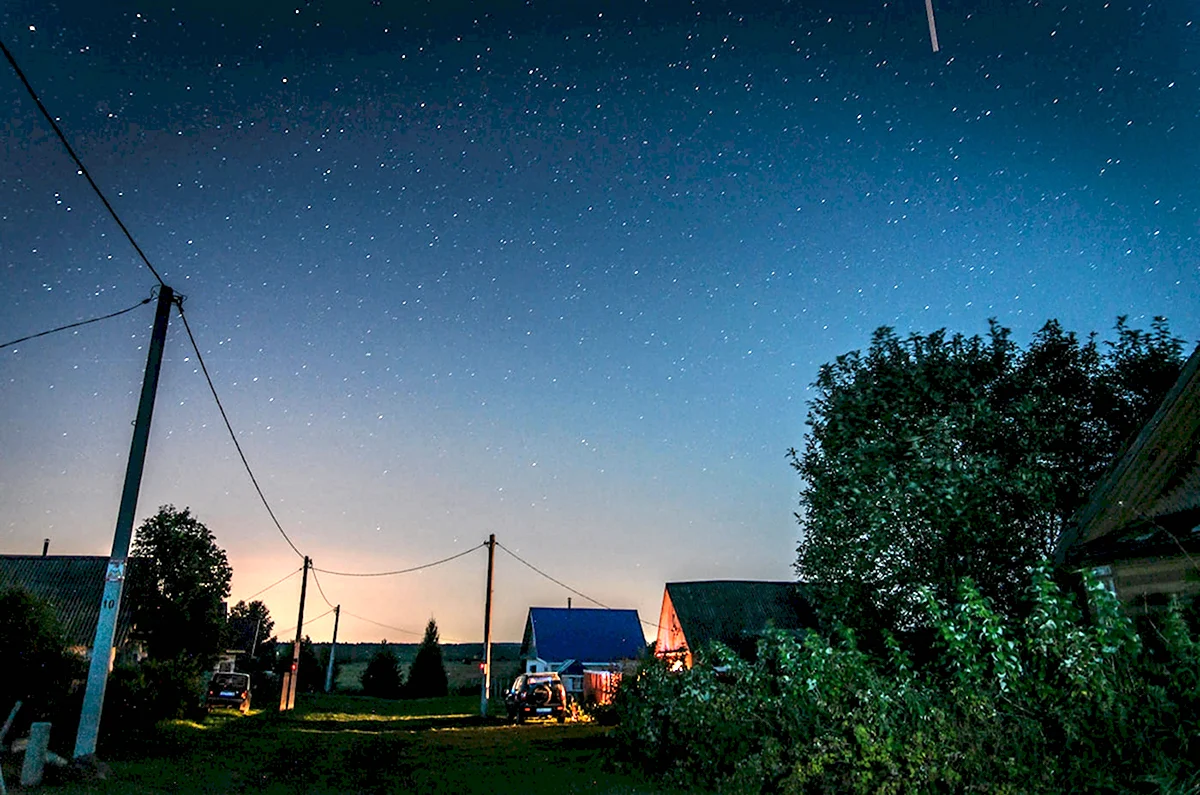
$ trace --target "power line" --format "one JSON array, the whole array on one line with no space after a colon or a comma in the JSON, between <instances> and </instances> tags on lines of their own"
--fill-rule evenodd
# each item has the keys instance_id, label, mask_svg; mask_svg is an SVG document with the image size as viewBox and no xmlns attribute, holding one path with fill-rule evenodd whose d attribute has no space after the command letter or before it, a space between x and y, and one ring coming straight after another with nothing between
<instances>
[{"instance_id":1,"label":"power line","mask_svg":"<svg viewBox=\"0 0 1200 795\"><path fill-rule=\"evenodd\" d=\"M23 337L0 345L0 349L10 347L30 340L104 320L114 318L132 311L154 300L155 296L153 295L132 306L112 313L82 321L77 322Z\"/></svg>"},{"instance_id":2,"label":"power line","mask_svg":"<svg viewBox=\"0 0 1200 795\"><path fill-rule=\"evenodd\" d=\"M266 498L235 433L189 324L181 301L176 306L204 376L232 441L260 500L280 534L295 553L303 558L303 554L285 531ZM332 606L315 577L315 571L336 576L365 577L387 576L413 572L443 564L468 554L487 545L485 541L479 545L460 553L426 564L396 571L363 573L332 571L310 566L310 570L314 572L314 580L322 597L328 605Z\"/></svg>"},{"instance_id":3,"label":"power line","mask_svg":"<svg viewBox=\"0 0 1200 795\"><path fill-rule=\"evenodd\" d=\"M305 557L292 541L282 526L268 502L244 453L217 392L185 314L180 301L176 306L203 373L232 441L261 501L281 535L294 552L301 558Z\"/></svg>"},{"instance_id":4,"label":"power line","mask_svg":"<svg viewBox=\"0 0 1200 795\"><path fill-rule=\"evenodd\" d=\"M321 597L330 608L334 608L335 607L326 596L316 576L316 572L315 567L310 566L310 572L312 570L314 582Z\"/></svg>"},{"instance_id":5,"label":"power line","mask_svg":"<svg viewBox=\"0 0 1200 795\"><path fill-rule=\"evenodd\" d=\"M351 613L343 609L342 614L346 616L367 622L384 628L394 630L402 633L419 637L423 637L424 633L393 626ZM471 642L453 638L440 638L441 641L458 644Z\"/></svg>"},{"instance_id":6,"label":"power line","mask_svg":"<svg viewBox=\"0 0 1200 795\"><path fill-rule=\"evenodd\" d=\"M389 576L409 573L433 567L462 557L486 546L488 542L483 542L477 546L443 559L417 566L400 570L380 572L362 573L333 571L312 567L312 570L336 576L359 577L372 577Z\"/></svg>"},{"instance_id":7,"label":"power line","mask_svg":"<svg viewBox=\"0 0 1200 795\"><path fill-rule=\"evenodd\" d=\"M605 609L615 609L569 586L534 566L517 555L502 544L497 541L498 546L515 559L540 575L579 596ZM658 631L659 625L655 622L646 621L639 616L638 620L643 625L654 628Z\"/></svg>"},{"instance_id":8,"label":"power line","mask_svg":"<svg viewBox=\"0 0 1200 795\"><path fill-rule=\"evenodd\" d=\"M386 624L351 613L347 611L343 610L344 615L389 629L394 630L406 634L421 637L424 633L401 628Z\"/></svg>"},{"instance_id":9,"label":"power line","mask_svg":"<svg viewBox=\"0 0 1200 795\"><path fill-rule=\"evenodd\" d=\"M143 262L160 284L165 286L165 282L133 237L68 141L64 133L47 109L16 61L14 56L1 39L0 48L38 108L57 136L76 165L79 171L86 179L109 213L126 237Z\"/></svg>"},{"instance_id":10,"label":"power line","mask_svg":"<svg viewBox=\"0 0 1200 795\"><path fill-rule=\"evenodd\" d=\"M614 609L609 606L583 593L560 581L534 566L517 555L502 544L497 541L497 546L521 563L545 578L555 583L569 591L605 609Z\"/></svg>"},{"instance_id":11,"label":"power line","mask_svg":"<svg viewBox=\"0 0 1200 795\"><path fill-rule=\"evenodd\" d=\"M334 612L334 608L331 607L329 610L313 618L306 620L305 624L309 625L318 621ZM276 633L276 637L285 637L296 629L295 624L287 629L280 632Z\"/></svg>"},{"instance_id":12,"label":"power line","mask_svg":"<svg viewBox=\"0 0 1200 795\"><path fill-rule=\"evenodd\" d=\"M244 600L249 604L249 601L271 589L285 581L301 571L303 567L300 567L290 573L282 578L251 595Z\"/></svg>"}]
</instances>

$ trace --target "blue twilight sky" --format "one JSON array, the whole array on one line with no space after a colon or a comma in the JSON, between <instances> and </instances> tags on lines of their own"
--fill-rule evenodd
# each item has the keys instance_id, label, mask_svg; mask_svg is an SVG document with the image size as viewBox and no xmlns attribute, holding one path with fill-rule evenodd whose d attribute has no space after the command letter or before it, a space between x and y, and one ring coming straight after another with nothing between
<instances>
[{"instance_id":1,"label":"blue twilight sky","mask_svg":"<svg viewBox=\"0 0 1200 795\"><path fill-rule=\"evenodd\" d=\"M1121 313L1143 328L1159 313L1191 344L1200 336L1200 21L1193 2L937 2L940 53L933 53L921 0L792 2L395 2L14 2L0 10L0 34L164 279L180 293L219 392L267 497L296 545L329 571L406 569L473 548L489 535L541 570L610 607L634 607L653 625L665 580L793 577L798 483L783 454L803 442L809 387L821 363L866 344L874 327L980 333L994 316L1023 342L1049 317L1080 333L1107 332ZM108 554L152 316L152 304L121 317L0 351L0 552L83 554ZM6 63L0 71L0 342L136 304L156 283L85 184ZM301 565L263 510L228 438L177 316L172 319L138 520L167 502L190 507L215 533L234 567L233 599L248 597ZM411 641L432 614L448 641L481 637L486 555L479 551L420 573L373 579L320 576L324 595L343 606L342 639ZM569 592L497 551L496 637L518 640L528 605L565 605ZM298 576L264 593L280 631L294 626ZM320 641L333 629L328 616L306 625Z\"/></svg>"}]
</instances>

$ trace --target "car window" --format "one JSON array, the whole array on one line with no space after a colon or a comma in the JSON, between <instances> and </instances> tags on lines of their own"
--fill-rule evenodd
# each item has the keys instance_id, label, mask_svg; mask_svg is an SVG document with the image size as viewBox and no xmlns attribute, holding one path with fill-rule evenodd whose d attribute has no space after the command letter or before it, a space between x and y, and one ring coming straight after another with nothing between
<instances>
[{"instance_id":1,"label":"car window","mask_svg":"<svg viewBox=\"0 0 1200 795\"><path fill-rule=\"evenodd\" d=\"M244 674L239 675L227 674L220 674L213 677L212 683L214 687L225 689L246 689L248 686L248 676Z\"/></svg>"}]
</instances>

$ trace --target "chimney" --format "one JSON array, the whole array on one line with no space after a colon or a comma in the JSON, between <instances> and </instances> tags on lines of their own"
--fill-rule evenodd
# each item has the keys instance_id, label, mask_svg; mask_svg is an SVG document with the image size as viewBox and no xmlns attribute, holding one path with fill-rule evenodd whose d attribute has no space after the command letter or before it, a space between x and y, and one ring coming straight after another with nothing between
<instances>
[{"instance_id":1,"label":"chimney","mask_svg":"<svg viewBox=\"0 0 1200 795\"><path fill-rule=\"evenodd\" d=\"M45 537L43 544L42 556L45 557L48 555L48 551L50 543L50 539Z\"/></svg>"}]
</instances>

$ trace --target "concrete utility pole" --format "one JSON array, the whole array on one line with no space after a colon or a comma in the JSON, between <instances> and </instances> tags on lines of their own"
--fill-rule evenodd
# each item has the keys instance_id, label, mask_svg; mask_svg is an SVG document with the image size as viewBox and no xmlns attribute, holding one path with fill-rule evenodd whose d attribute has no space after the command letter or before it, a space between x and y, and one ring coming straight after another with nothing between
<instances>
[{"instance_id":1,"label":"concrete utility pole","mask_svg":"<svg viewBox=\"0 0 1200 795\"><path fill-rule=\"evenodd\" d=\"M325 685L324 691L328 694L332 689L334 670L334 664L336 649L338 627L340 616L340 604L334 607L335 621L326 674Z\"/></svg>"},{"instance_id":2,"label":"concrete utility pole","mask_svg":"<svg viewBox=\"0 0 1200 795\"><path fill-rule=\"evenodd\" d=\"M932 51L935 53L939 52L940 48L938 40L932 0L925 0Z\"/></svg>"},{"instance_id":3,"label":"concrete utility pole","mask_svg":"<svg viewBox=\"0 0 1200 795\"><path fill-rule=\"evenodd\" d=\"M293 659L289 670L284 674L281 693L280 712L294 709L300 654L308 569L312 566L309 556L304 557L303 573L296 633L293 649Z\"/></svg>"},{"instance_id":4,"label":"concrete utility pole","mask_svg":"<svg viewBox=\"0 0 1200 795\"><path fill-rule=\"evenodd\" d=\"M91 652L88 675L74 752L75 759L95 754L107 679L113 663L114 641L126 572L126 567L144 464L170 311L175 295L170 287L161 284L138 408L111 553L106 572L97 625Z\"/></svg>"},{"instance_id":5,"label":"concrete utility pole","mask_svg":"<svg viewBox=\"0 0 1200 795\"><path fill-rule=\"evenodd\" d=\"M488 543L488 561L483 644L484 648L483 676L481 700L481 716L487 716L491 682L491 619L492 609L495 537L494 533L489 536Z\"/></svg>"}]
</instances>

